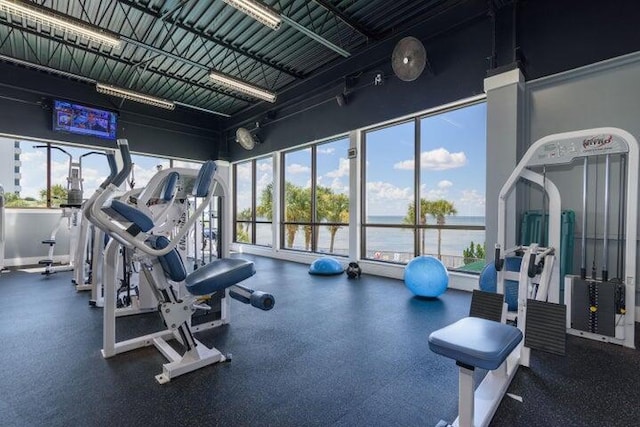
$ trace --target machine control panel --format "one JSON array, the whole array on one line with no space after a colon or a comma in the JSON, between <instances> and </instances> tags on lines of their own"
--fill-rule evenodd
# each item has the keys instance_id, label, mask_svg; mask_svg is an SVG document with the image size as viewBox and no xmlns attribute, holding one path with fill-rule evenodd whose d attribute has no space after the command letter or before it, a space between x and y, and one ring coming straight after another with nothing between
<instances>
[{"instance_id":1,"label":"machine control panel","mask_svg":"<svg viewBox=\"0 0 640 427\"><path fill-rule=\"evenodd\" d=\"M536 166L560 164L567 164L580 157L627 153L629 149L627 142L616 135L608 134L595 134L586 137L570 138L552 141L542 145L535 151L530 159L527 163L527 166Z\"/></svg>"}]
</instances>

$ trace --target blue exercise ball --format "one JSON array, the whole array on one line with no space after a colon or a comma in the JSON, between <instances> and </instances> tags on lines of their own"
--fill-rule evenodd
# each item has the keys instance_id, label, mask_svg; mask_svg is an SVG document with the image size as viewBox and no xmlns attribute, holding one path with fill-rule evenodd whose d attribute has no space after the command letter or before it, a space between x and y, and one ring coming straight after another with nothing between
<instances>
[{"instance_id":1,"label":"blue exercise ball","mask_svg":"<svg viewBox=\"0 0 640 427\"><path fill-rule=\"evenodd\" d=\"M321 257L312 262L309 268L309 274L318 275L333 275L342 274L344 270L340 262L333 258L329 257Z\"/></svg>"},{"instance_id":2,"label":"blue exercise ball","mask_svg":"<svg viewBox=\"0 0 640 427\"><path fill-rule=\"evenodd\" d=\"M417 296L430 297L438 297L447 290L449 277L447 270L440 260L431 256L419 256L410 261L405 268L404 273L404 280L405 284L410 291Z\"/></svg>"},{"instance_id":3,"label":"blue exercise ball","mask_svg":"<svg viewBox=\"0 0 640 427\"><path fill-rule=\"evenodd\" d=\"M491 262L484 267L480 275L479 282L479 286L480 290L490 292L497 292L497 272L495 268L495 264ZM509 311L516 311L518 303L518 281L505 280L505 290L504 288L505 302L507 303ZM516 272L520 270L522 258L520 257L506 257L504 267L505 271L509 271Z\"/></svg>"}]
</instances>

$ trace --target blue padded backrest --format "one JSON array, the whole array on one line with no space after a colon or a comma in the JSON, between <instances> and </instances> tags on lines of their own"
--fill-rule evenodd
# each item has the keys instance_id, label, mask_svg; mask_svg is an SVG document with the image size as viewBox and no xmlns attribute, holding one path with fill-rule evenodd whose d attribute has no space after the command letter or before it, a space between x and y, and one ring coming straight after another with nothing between
<instances>
[{"instance_id":1,"label":"blue padded backrest","mask_svg":"<svg viewBox=\"0 0 640 427\"><path fill-rule=\"evenodd\" d=\"M128 221L133 223L137 225L141 231L146 232L153 228L154 224L152 219L147 216L147 215L136 208L121 201L114 199L110 203L110 207L116 212Z\"/></svg>"},{"instance_id":2,"label":"blue padded backrest","mask_svg":"<svg viewBox=\"0 0 640 427\"><path fill-rule=\"evenodd\" d=\"M175 189L178 181L179 175L178 173L174 171L169 174L167 178L163 194L163 200L168 202L172 200Z\"/></svg>"},{"instance_id":3,"label":"blue padded backrest","mask_svg":"<svg viewBox=\"0 0 640 427\"><path fill-rule=\"evenodd\" d=\"M159 261L166 275L171 280L175 282L181 282L186 278L187 274L182 259L175 248L168 253L159 257ZM164 236L151 236L148 240L151 245L154 249L165 249L169 244L169 240Z\"/></svg>"},{"instance_id":4,"label":"blue padded backrest","mask_svg":"<svg viewBox=\"0 0 640 427\"><path fill-rule=\"evenodd\" d=\"M192 195L199 197L203 197L207 196L207 193L212 180L217 168L215 161L209 160L203 164L201 168L195 181L193 190Z\"/></svg>"}]
</instances>

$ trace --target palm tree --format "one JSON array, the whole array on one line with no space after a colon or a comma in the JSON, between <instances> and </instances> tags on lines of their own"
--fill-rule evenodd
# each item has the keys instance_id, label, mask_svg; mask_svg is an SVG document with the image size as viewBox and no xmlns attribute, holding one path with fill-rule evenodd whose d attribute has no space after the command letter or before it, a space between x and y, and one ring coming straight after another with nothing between
<instances>
[{"instance_id":1,"label":"palm tree","mask_svg":"<svg viewBox=\"0 0 640 427\"><path fill-rule=\"evenodd\" d=\"M245 242L250 243L249 233L249 229L250 223L248 222L238 223L236 231L236 241L241 242ZM237 221L250 221L252 218L251 208L247 208L237 213Z\"/></svg>"},{"instance_id":2,"label":"palm tree","mask_svg":"<svg viewBox=\"0 0 640 427\"><path fill-rule=\"evenodd\" d=\"M429 207L428 213L436 219L437 228L438 232L438 259L441 259L441 227L445 225L445 217L449 215L454 215L458 213L453 204L453 203L443 199L440 199L429 203L428 209Z\"/></svg>"},{"instance_id":3,"label":"palm tree","mask_svg":"<svg viewBox=\"0 0 640 427\"><path fill-rule=\"evenodd\" d=\"M420 210L419 225L427 225L427 216L429 213L431 208L430 206L432 202L424 198L420 198ZM403 220L403 223L413 225L415 222L415 202L411 202L408 207L407 213ZM420 229L421 237L421 254L425 254L425 241L426 229Z\"/></svg>"},{"instance_id":4,"label":"palm tree","mask_svg":"<svg viewBox=\"0 0 640 427\"><path fill-rule=\"evenodd\" d=\"M318 187L317 190L318 205L317 210L318 221L325 220L330 223L347 223L349 220L349 199L347 195L343 194L334 194L330 188L322 187ZM335 240L335 236L338 230L343 227L335 224L328 226L330 234L330 245L329 252L333 253Z\"/></svg>"},{"instance_id":5,"label":"palm tree","mask_svg":"<svg viewBox=\"0 0 640 427\"><path fill-rule=\"evenodd\" d=\"M273 221L273 183L269 183L261 192L258 206L256 208L256 212L258 216L262 217L266 217L269 221Z\"/></svg>"},{"instance_id":6,"label":"palm tree","mask_svg":"<svg viewBox=\"0 0 640 427\"><path fill-rule=\"evenodd\" d=\"M311 193L310 188L302 188L290 182L285 182L285 223L298 222L310 222L311 206ZM299 229L299 225L295 224L286 224L285 229L286 229L287 247L292 247L295 239L295 235ZM305 234L305 247L308 251L310 244L311 230L311 226L304 226Z\"/></svg>"}]
</instances>

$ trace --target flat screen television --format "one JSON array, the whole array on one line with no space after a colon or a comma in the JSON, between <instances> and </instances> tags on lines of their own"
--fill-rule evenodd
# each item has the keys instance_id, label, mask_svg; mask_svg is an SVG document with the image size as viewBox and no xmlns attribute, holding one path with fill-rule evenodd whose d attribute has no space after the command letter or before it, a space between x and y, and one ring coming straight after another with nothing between
<instances>
[{"instance_id":1,"label":"flat screen television","mask_svg":"<svg viewBox=\"0 0 640 427\"><path fill-rule=\"evenodd\" d=\"M76 134L93 136L101 138L112 139L116 139L117 121L117 114L112 111L90 107L63 100L54 100L53 107L53 131L66 132Z\"/></svg>"}]
</instances>

